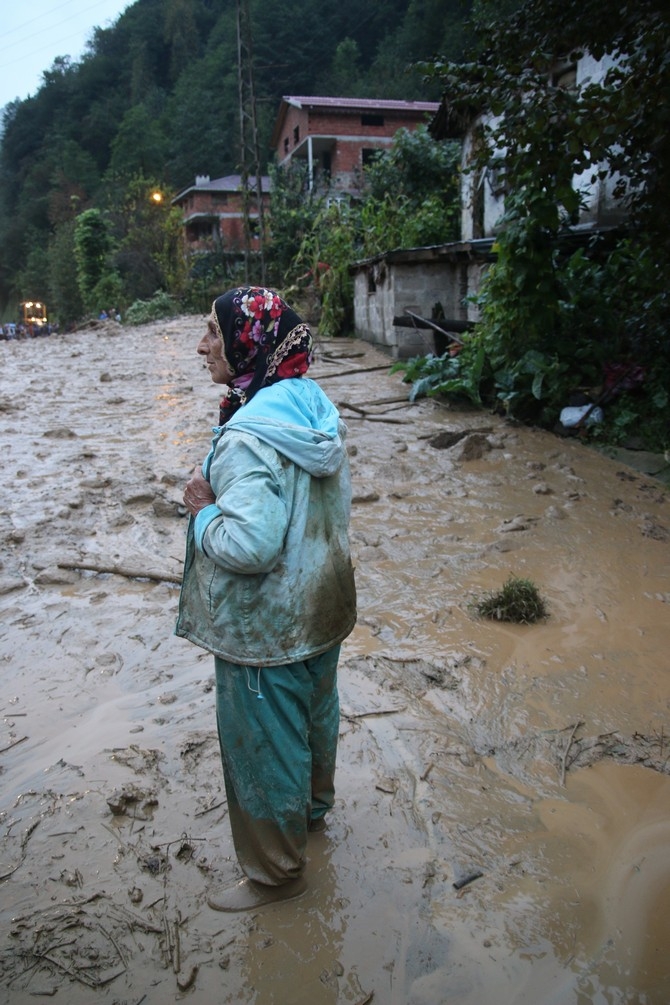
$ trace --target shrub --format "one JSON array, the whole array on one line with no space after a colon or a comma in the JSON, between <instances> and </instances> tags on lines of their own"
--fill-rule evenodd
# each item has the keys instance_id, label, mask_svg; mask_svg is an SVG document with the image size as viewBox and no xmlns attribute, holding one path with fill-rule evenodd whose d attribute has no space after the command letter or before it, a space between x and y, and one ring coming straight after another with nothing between
<instances>
[{"instance_id":1,"label":"shrub","mask_svg":"<svg viewBox=\"0 0 670 1005\"><path fill-rule=\"evenodd\" d=\"M511 575L499 591L488 593L474 603L475 610L481 616L500 621L526 624L530 624L547 617L548 613L546 605L537 588L530 580L521 578Z\"/></svg>"},{"instance_id":2,"label":"shrub","mask_svg":"<svg viewBox=\"0 0 670 1005\"><path fill-rule=\"evenodd\" d=\"M128 308L125 318L126 324L139 325L160 319L173 316L178 313L178 302L172 297L163 291L157 291L150 300L137 300Z\"/></svg>"}]
</instances>

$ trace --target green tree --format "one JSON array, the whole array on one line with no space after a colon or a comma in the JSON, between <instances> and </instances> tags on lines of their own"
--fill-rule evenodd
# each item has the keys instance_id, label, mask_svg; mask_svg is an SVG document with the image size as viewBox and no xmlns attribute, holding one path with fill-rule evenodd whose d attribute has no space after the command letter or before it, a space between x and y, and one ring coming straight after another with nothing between
<instances>
[{"instance_id":1,"label":"green tree","mask_svg":"<svg viewBox=\"0 0 670 1005\"><path fill-rule=\"evenodd\" d=\"M423 65L429 77L441 81L451 123L466 122L485 112L472 166L479 171L493 164L503 177L506 191L505 210L496 244L499 257L488 273L480 299L482 318L477 337L487 351L493 390L511 412L550 424L571 389L600 377L603 358L633 360L648 369L646 398L620 397L610 410L619 433L626 425L616 420L617 408L631 417L628 425L657 431L668 424L667 400L653 390L667 385L670 374L667 297L670 280L670 241L664 219L670 152L670 61L667 56L670 12L659 0L624 0L604 16L596 0L528 0L502 19L492 4L481 0L477 14L482 40L471 61L460 65L439 58ZM573 177L586 173L594 179L611 177L629 213L628 229L635 249L619 250L601 240L580 256L562 254L557 239L578 220L581 198ZM605 61L604 78L565 88L553 74L557 61L575 61L584 52ZM622 304L614 330L603 331L604 303L608 300ZM587 285L600 290L599 298L585 298L581 290Z\"/></svg>"},{"instance_id":2,"label":"green tree","mask_svg":"<svg viewBox=\"0 0 670 1005\"><path fill-rule=\"evenodd\" d=\"M57 226L49 243L47 255L48 261L48 300L49 316L64 325L77 321L84 315L85 311L78 282L74 238L76 224L74 220L67 220Z\"/></svg>"},{"instance_id":3,"label":"green tree","mask_svg":"<svg viewBox=\"0 0 670 1005\"><path fill-rule=\"evenodd\" d=\"M357 42L351 38L345 38L337 46L330 68L318 84L323 93L341 96L361 97L366 95L366 87L361 66L361 55Z\"/></svg>"},{"instance_id":4,"label":"green tree","mask_svg":"<svg viewBox=\"0 0 670 1005\"><path fill-rule=\"evenodd\" d=\"M199 62L185 67L167 104L166 117L166 129L168 137L168 155L166 166L168 177L179 188L192 183L197 174L206 174L216 177L234 173L239 165L239 146L237 122L238 94L236 49L233 35L228 35L220 45L211 48Z\"/></svg>"},{"instance_id":5,"label":"green tree","mask_svg":"<svg viewBox=\"0 0 670 1005\"><path fill-rule=\"evenodd\" d=\"M436 244L458 239L460 230L459 179L460 144L452 142L434 142L423 125L413 131L402 129L397 132L389 151L380 153L365 170L364 198L361 207L363 251L367 257L395 248Z\"/></svg>"},{"instance_id":6,"label":"green tree","mask_svg":"<svg viewBox=\"0 0 670 1005\"><path fill-rule=\"evenodd\" d=\"M110 146L110 173L128 178L142 173L148 177L160 173L165 160L166 141L159 121L142 103L130 108L126 113Z\"/></svg>"},{"instance_id":7,"label":"green tree","mask_svg":"<svg viewBox=\"0 0 670 1005\"><path fill-rule=\"evenodd\" d=\"M102 305L96 302L96 286L110 270L109 261L112 245L108 222L102 212L97 209L90 209L83 212L76 218L74 236L74 249L77 268L77 279L83 305L87 311L97 312Z\"/></svg>"},{"instance_id":8,"label":"green tree","mask_svg":"<svg viewBox=\"0 0 670 1005\"><path fill-rule=\"evenodd\" d=\"M236 0L143 0L130 4L111 26L94 30L83 57L75 62L65 55L54 61L33 98L11 103L4 113L4 132L0 140L0 302L7 303L16 288L34 242L46 248L55 229L82 210L106 207L110 188L114 196L129 178L141 171L145 177L157 176L175 191L193 182L196 174L222 175L236 173L240 166L237 71ZM362 7L359 0L343 0L327 10L319 0L251 0L254 72L261 159L270 160L270 140L281 96L342 91L372 97L427 98L426 88L418 74L404 72L411 60L431 53L441 40L455 39L471 0L416 0L380 0Z\"/></svg>"},{"instance_id":9,"label":"green tree","mask_svg":"<svg viewBox=\"0 0 670 1005\"><path fill-rule=\"evenodd\" d=\"M320 302L319 331L325 338L350 334L353 322L353 281L349 273L348 265L356 258L359 218L356 207L345 201L328 203L324 200L313 220L311 228L304 236L296 260L297 267L306 274L318 293Z\"/></svg>"},{"instance_id":10,"label":"green tree","mask_svg":"<svg viewBox=\"0 0 670 1005\"><path fill-rule=\"evenodd\" d=\"M309 190L307 182L307 165L294 160L285 169L270 164L271 192L268 218L269 238L267 253L267 264L274 283L285 287L295 282L299 268L294 264L306 234L311 233L323 199Z\"/></svg>"},{"instance_id":11,"label":"green tree","mask_svg":"<svg viewBox=\"0 0 670 1005\"><path fill-rule=\"evenodd\" d=\"M40 240L38 232L31 230L28 234L28 252L24 266L18 276L16 291L18 295L16 299L20 300L29 299L43 301L47 301L48 285L48 277L47 250Z\"/></svg>"},{"instance_id":12,"label":"green tree","mask_svg":"<svg viewBox=\"0 0 670 1005\"><path fill-rule=\"evenodd\" d=\"M117 202L109 208L109 217L113 224L115 247L112 261L122 283L122 301L128 303L138 299L148 299L159 289L179 297L183 294L187 277L187 267L181 213L170 204L170 191L160 179L148 177L138 174L117 190Z\"/></svg>"},{"instance_id":13,"label":"green tree","mask_svg":"<svg viewBox=\"0 0 670 1005\"><path fill-rule=\"evenodd\" d=\"M664 204L670 159L670 65L667 55L667 40L670 21L667 5L660 0L625 0L602 17L602 6L593 0L529 0L504 21L492 20L490 3L482 6L478 20L487 40L476 60L459 65L438 59L424 65L430 78L440 79L453 117L487 111L497 118L483 126L483 141L477 161L483 167L495 157L502 163L508 190L520 193L529 185L544 191L573 218L579 198L572 186L573 176L587 170L616 178L620 194L627 197L634 224L670 247L667 229L658 223L658 212ZM567 88L551 76L557 62L574 60L587 50L595 59L610 57L602 81L588 80L581 87Z\"/></svg>"}]
</instances>

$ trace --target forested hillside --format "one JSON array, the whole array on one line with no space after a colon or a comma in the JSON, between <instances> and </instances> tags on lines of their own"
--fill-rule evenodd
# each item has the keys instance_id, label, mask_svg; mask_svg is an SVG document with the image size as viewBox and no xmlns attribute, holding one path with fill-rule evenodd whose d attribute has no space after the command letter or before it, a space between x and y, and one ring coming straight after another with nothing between
<instances>
[{"instance_id":1,"label":"forested hillside","mask_svg":"<svg viewBox=\"0 0 670 1005\"><path fill-rule=\"evenodd\" d=\"M0 162L0 308L4 316L22 296L49 298L55 289L72 287L73 220L85 210L97 206L118 217L138 195L138 178L172 192L191 183L198 172L215 177L235 172L239 165L237 0L136 0L109 29L96 29L86 56L77 64L62 56L44 74L44 84L34 97L5 107ZM439 98L439 84L430 92L410 64L438 53L457 60L461 53L469 0L377 0L373 3L345 0L327 7L319 0L250 0L254 75L261 157L270 160L269 137L282 94L322 94L392 98Z\"/></svg>"}]
</instances>

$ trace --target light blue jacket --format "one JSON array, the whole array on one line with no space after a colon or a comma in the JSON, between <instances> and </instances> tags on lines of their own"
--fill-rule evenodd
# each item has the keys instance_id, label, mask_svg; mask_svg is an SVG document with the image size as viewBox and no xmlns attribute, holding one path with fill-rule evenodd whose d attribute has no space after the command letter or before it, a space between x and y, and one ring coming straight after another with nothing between
<instances>
[{"instance_id":1,"label":"light blue jacket","mask_svg":"<svg viewBox=\"0 0 670 1005\"><path fill-rule=\"evenodd\" d=\"M202 469L217 498L189 521L185 564L176 633L230 662L253 666L271 666L308 659L341 642L352 631L356 618L356 600L348 537L351 491L348 460L343 440L345 429L336 409L317 384L308 378L291 378L262 389L223 426L215 429L212 447Z\"/></svg>"}]
</instances>

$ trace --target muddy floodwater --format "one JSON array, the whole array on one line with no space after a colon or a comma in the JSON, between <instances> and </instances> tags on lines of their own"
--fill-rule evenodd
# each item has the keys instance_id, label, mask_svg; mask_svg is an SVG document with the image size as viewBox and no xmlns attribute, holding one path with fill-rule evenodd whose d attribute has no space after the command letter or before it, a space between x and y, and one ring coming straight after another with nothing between
<instances>
[{"instance_id":1,"label":"muddy floodwater","mask_svg":"<svg viewBox=\"0 0 670 1005\"><path fill-rule=\"evenodd\" d=\"M230 836L215 729L212 657L173 635L186 525L181 499L184 482L208 448L219 396L195 353L203 319L182 318L134 329L108 324L58 337L1 344L0 648L3 685L0 748L0 1004L21 1005L46 997L63 1005L159 1005L182 1000L205 1005L668 1005L670 998L670 496L665 484L571 439L508 424L497 416L407 400L408 390L384 356L358 340L323 342L313 372L347 421L354 491L351 533L359 597L359 624L343 646L340 680L342 706L336 804L325 833L310 835L307 896L248 915L222 915L206 907L207 893L240 877ZM549 606L547 621L521 627L476 617L472 601L501 587L511 574L533 580Z\"/></svg>"}]
</instances>

